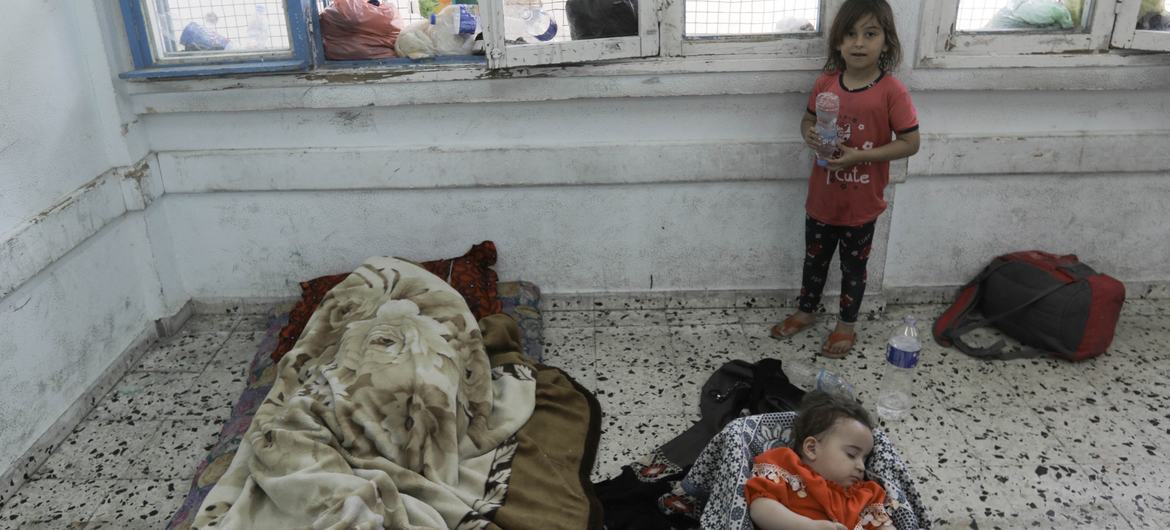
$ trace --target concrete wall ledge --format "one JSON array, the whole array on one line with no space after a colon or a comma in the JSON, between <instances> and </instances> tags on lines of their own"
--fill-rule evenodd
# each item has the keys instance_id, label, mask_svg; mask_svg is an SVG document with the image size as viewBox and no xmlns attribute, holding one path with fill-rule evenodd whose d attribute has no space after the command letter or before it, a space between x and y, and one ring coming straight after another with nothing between
<instances>
[{"instance_id":1,"label":"concrete wall ledge","mask_svg":"<svg viewBox=\"0 0 1170 530\"><path fill-rule=\"evenodd\" d=\"M151 154L133 166L111 169L70 193L53 205L0 237L0 299L4 298L53 263L111 223L131 211L143 210L164 193L158 173L151 169L158 166Z\"/></svg>"}]
</instances>

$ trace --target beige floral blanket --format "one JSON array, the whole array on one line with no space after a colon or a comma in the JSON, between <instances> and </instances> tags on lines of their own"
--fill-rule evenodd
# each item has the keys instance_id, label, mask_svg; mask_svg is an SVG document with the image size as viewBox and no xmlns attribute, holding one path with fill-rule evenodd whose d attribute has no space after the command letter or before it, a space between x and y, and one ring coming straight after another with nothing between
<instances>
[{"instance_id":1,"label":"beige floral blanket","mask_svg":"<svg viewBox=\"0 0 1170 530\"><path fill-rule=\"evenodd\" d=\"M516 353L491 364L481 330L460 295L440 279L409 262L392 258L371 258L329 293L311 318L295 347L278 362L275 384L258 411L232 463L202 505L192 527L223 529L361 529L498 528L491 518L506 500L513 461L524 435L519 433L536 408L536 379L533 366Z\"/></svg>"}]
</instances>

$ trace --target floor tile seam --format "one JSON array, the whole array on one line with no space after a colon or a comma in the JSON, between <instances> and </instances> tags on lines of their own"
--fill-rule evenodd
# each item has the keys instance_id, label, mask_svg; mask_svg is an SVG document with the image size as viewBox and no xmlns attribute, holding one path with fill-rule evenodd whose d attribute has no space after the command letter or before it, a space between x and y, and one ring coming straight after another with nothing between
<instances>
[{"instance_id":1,"label":"floor tile seam","mask_svg":"<svg viewBox=\"0 0 1170 530\"><path fill-rule=\"evenodd\" d=\"M167 367L145 368L136 368L131 371L130 374L161 374L170 373L183 374L192 373L199 374L204 372L208 365L198 367L197 369L189 369L185 367ZM209 359L208 364L209 365L211 361Z\"/></svg>"},{"instance_id":2,"label":"floor tile seam","mask_svg":"<svg viewBox=\"0 0 1170 530\"><path fill-rule=\"evenodd\" d=\"M943 414L946 418L947 423L953 430L953 431L961 436L963 442L969 444L975 439L976 433L964 422L959 422L947 407L942 407L939 413ZM1000 467L995 465L996 461L990 457L986 457L972 450L969 454L976 459L981 468ZM932 428L937 428L937 425L933 425ZM968 444L968 448L972 447Z\"/></svg>"},{"instance_id":3,"label":"floor tile seam","mask_svg":"<svg viewBox=\"0 0 1170 530\"><path fill-rule=\"evenodd\" d=\"M559 314L559 312L587 312L640 311L695 311L726 310L731 311L759 309L785 309L782 307L750 307L746 308L741 305L701 305L701 307L673 308L603 308L581 309L546 309L541 311L545 314Z\"/></svg>"},{"instance_id":4,"label":"floor tile seam","mask_svg":"<svg viewBox=\"0 0 1170 530\"><path fill-rule=\"evenodd\" d=\"M1116 513L1128 526L1129 530L1138 530L1139 527L1134 523L1126 513L1126 512L1121 509L1116 502L1117 496L1112 496L1105 500L1112 506Z\"/></svg>"},{"instance_id":5,"label":"floor tile seam","mask_svg":"<svg viewBox=\"0 0 1170 530\"><path fill-rule=\"evenodd\" d=\"M594 327L597 329L620 329L625 328L648 327L671 327L664 323L662 324L652 324L648 325L644 323L630 324L626 324L622 324L602 325L595 325Z\"/></svg>"},{"instance_id":6,"label":"floor tile seam","mask_svg":"<svg viewBox=\"0 0 1170 530\"><path fill-rule=\"evenodd\" d=\"M1072 464L1083 468L1084 464L1083 459L1087 458L1091 455L1085 455L1086 450L1080 445L1074 445L1073 437L1059 436L1055 429L1041 418L1042 422L1053 439L1058 445L1064 455L1072 459ZM1101 441L1094 437L1084 436L1085 439L1089 446L1088 452L1097 451L1101 451L1101 447L1093 447L1092 443ZM1118 464L1126 462L1119 462L1114 459L1110 459L1103 462L1106 464ZM1102 458L1103 454L1098 454L1097 457ZM1062 463L1059 465L1068 465Z\"/></svg>"},{"instance_id":7,"label":"floor tile seam","mask_svg":"<svg viewBox=\"0 0 1170 530\"><path fill-rule=\"evenodd\" d=\"M596 393L597 380L598 374L596 366L597 364L597 336L595 328L591 325L586 327L580 327L574 329L581 329L583 333L587 333L588 351L588 358L586 362L587 371L585 376L593 378L594 388L594 393Z\"/></svg>"},{"instance_id":8,"label":"floor tile seam","mask_svg":"<svg viewBox=\"0 0 1170 530\"><path fill-rule=\"evenodd\" d=\"M1033 404L1028 407L1041 421L1049 431L1053 431L1059 428L1063 428L1063 426L1055 423L1056 419L1049 415L1043 415L1035 412L1037 407L1057 406L1047 402L1040 404ZM1107 410L1101 410L1101 417L1103 422L1107 422L1113 425L1117 424L1116 419L1111 415L1107 413L1111 412ZM1097 430L1108 432L1110 429L1106 429L1104 426ZM1083 411L1083 409L1079 410L1075 409L1069 412L1075 413ZM1098 412L1095 408L1092 412ZM1119 410L1124 407L1117 407ZM1080 419L1083 417L1073 419Z\"/></svg>"},{"instance_id":9,"label":"floor tile seam","mask_svg":"<svg viewBox=\"0 0 1170 530\"><path fill-rule=\"evenodd\" d=\"M583 345L585 348L589 357L589 365L592 366L597 363L597 340L590 332L589 345ZM566 367L572 366L576 363L578 359L566 359L564 366L554 365L556 364L549 365L563 370ZM550 357L556 358L563 357L565 354L558 351L558 355L554 356L545 355L545 362L551 361Z\"/></svg>"},{"instance_id":10,"label":"floor tile seam","mask_svg":"<svg viewBox=\"0 0 1170 530\"><path fill-rule=\"evenodd\" d=\"M596 368L597 360L595 340L591 335L589 340L591 344L588 349L588 358L583 360L578 359L566 362L564 366L551 365L557 368L568 371L575 367L579 367L585 369L585 377L592 377L596 383L597 372Z\"/></svg>"},{"instance_id":11,"label":"floor tile seam","mask_svg":"<svg viewBox=\"0 0 1170 530\"><path fill-rule=\"evenodd\" d=\"M1105 406L1107 413L1109 408L1117 409L1117 416L1129 418L1127 412L1131 411L1131 406L1135 403L1121 401L1117 398L1112 397L1108 394L1104 394L1097 390L1098 398ZM1154 407L1170 405L1170 395L1164 398L1157 396L1149 396L1144 395L1132 395L1131 399L1141 405L1150 406ZM1169 417L1166 421L1170 421Z\"/></svg>"},{"instance_id":12,"label":"floor tile seam","mask_svg":"<svg viewBox=\"0 0 1170 530\"><path fill-rule=\"evenodd\" d=\"M673 328L684 328L690 326L694 326L709 325L713 326L722 325L741 325L745 322L737 318L731 322L723 321L713 324L709 324L701 322L686 320L682 321L672 322L668 319L666 327Z\"/></svg>"},{"instance_id":13,"label":"floor tile seam","mask_svg":"<svg viewBox=\"0 0 1170 530\"><path fill-rule=\"evenodd\" d=\"M167 420L159 419L152 419L140 421L133 419L118 419L111 422L125 423L132 422L147 424L156 424L153 429L149 429L149 435L138 451L138 455L129 455L125 463L120 470L116 472L118 476L106 477L102 476L84 477L83 480L98 479L114 479L121 478L141 454L145 448L149 446L160 437L165 430L164 425ZM53 452L55 455L58 449ZM131 449L126 448L128 452Z\"/></svg>"},{"instance_id":14,"label":"floor tile seam","mask_svg":"<svg viewBox=\"0 0 1170 530\"><path fill-rule=\"evenodd\" d=\"M682 360L679 352L669 347L661 353L665 353L665 357L660 358L657 351L653 355L647 354L647 350L634 350L638 353L631 352L625 355L620 352L608 352L604 360L601 349L595 350L594 367L602 366L624 368L652 368L660 365L664 368L678 366Z\"/></svg>"},{"instance_id":15,"label":"floor tile seam","mask_svg":"<svg viewBox=\"0 0 1170 530\"><path fill-rule=\"evenodd\" d=\"M164 473L151 466L149 473L135 474L130 474L119 480L134 481L151 481L155 482L174 481L190 481L195 477L196 467L200 461L193 461L188 465L181 466L175 473Z\"/></svg>"},{"instance_id":16,"label":"floor tile seam","mask_svg":"<svg viewBox=\"0 0 1170 530\"><path fill-rule=\"evenodd\" d=\"M85 529L97 514L97 510L113 495L113 492L107 489L98 500L96 500L89 514L84 519L84 523L80 530ZM48 479L51 480L57 480L64 482L71 483L73 487L83 486L87 484L92 484L93 480L86 480L74 481L59 479ZM21 521L26 524L49 523L60 521L58 519L35 519L31 520ZM8 506L0 506L0 514L4 514ZM95 479L98 480L115 480L113 479Z\"/></svg>"},{"instance_id":17,"label":"floor tile seam","mask_svg":"<svg viewBox=\"0 0 1170 530\"><path fill-rule=\"evenodd\" d=\"M39 471L44 468L38 468L38 471L29 474L30 480L56 480L76 482L88 482L96 480L111 480L123 478L133 461L133 456L115 470L105 470L99 473L90 473L82 474L74 472L70 473L60 473L54 469L42 474Z\"/></svg>"},{"instance_id":18,"label":"floor tile seam","mask_svg":"<svg viewBox=\"0 0 1170 530\"><path fill-rule=\"evenodd\" d=\"M177 411L170 411L164 414L144 413L141 411L123 414L99 415L92 417L96 419L115 421L140 421L144 422L188 419L190 420L210 418L214 419L211 410L200 410L199 407L191 407L191 410Z\"/></svg>"},{"instance_id":19,"label":"floor tile seam","mask_svg":"<svg viewBox=\"0 0 1170 530\"><path fill-rule=\"evenodd\" d=\"M1029 465L1021 465L987 466L980 468L967 465L961 466L943 466L953 468L960 468L967 472L971 472L977 475L984 475L988 478L994 478L994 474L997 470L1010 469L1027 469ZM1005 497L1008 506L1000 506L1005 512L1018 510L1022 506L1027 506L1023 497L1018 495ZM1054 464L1047 467L1061 466L1074 469L1086 477L1088 476L1082 464L1075 462L1068 464ZM1035 493L1036 483L1029 482L1038 477L1032 477L1024 472L1021 476L1024 481L1032 484L1032 489ZM1049 491L1054 494L1067 493L1067 489L1050 489ZM1116 506L1107 500L1114 509L1116 515L1120 515L1120 510L1116 510ZM1100 492L1094 489L1093 491L1099 494ZM1021 486L1028 486L1024 482ZM1012 473L1003 473L1008 476ZM1089 494L1089 489L1084 492Z\"/></svg>"},{"instance_id":20,"label":"floor tile seam","mask_svg":"<svg viewBox=\"0 0 1170 530\"><path fill-rule=\"evenodd\" d=\"M1094 474L1094 470L1089 467L1085 462L1077 461L1072 464L1074 465L1086 479ZM1103 484L1099 481L1091 482L1089 487L1099 494L1104 490L1099 489ZM1107 499L1117 512L1120 516L1120 510L1114 505L1110 499ZM1129 524L1128 519L1126 524Z\"/></svg>"}]
</instances>

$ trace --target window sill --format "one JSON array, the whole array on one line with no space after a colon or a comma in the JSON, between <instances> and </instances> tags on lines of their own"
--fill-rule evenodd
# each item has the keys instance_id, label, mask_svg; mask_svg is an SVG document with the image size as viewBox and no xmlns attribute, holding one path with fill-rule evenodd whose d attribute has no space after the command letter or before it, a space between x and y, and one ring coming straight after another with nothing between
<instances>
[{"instance_id":1,"label":"window sill","mask_svg":"<svg viewBox=\"0 0 1170 530\"><path fill-rule=\"evenodd\" d=\"M215 78L123 81L121 88L128 97L136 114L218 111L252 111L385 107L421 104L465 103L476 104L610 98L759 95L806 92L820 71L822 59L739 54L735 55L692 57L657 57L572 65L559 65L489 70L481 63L349 64L339 63L310 71L272 75L241 75ZM1161 90L1170 74L1170 54L1124 55L1101 55L1099 59L1092 56L948 57L917 67L904 66L895 72L912 91L1045 90ZM1025 58L1032 64L1018 64Z\"/></svg>"},{"instance_id":2,"label":"window sill","mask_svg":"<svg viewBox=\"0 0 1170 530\"><path fill-rule=\"evenodd\" d=\"M275 75L187 79L134 80L122 83L121 89L126 93L136 114L218 111L253 111L316 108L324 109L450 103L495 103L605 98L793 93L807 90L823 64L820 58L784 58L742 55L733 57L671 58L656 57L573 65L557 65L490 70L484 64L447 64L431 63L397 64L339 63L309 71Z\"/></svg>"},{"instance_id":3,"label":"window sill","mask_svg":"<svg viewBox=\"0 0 1170 530\"><path fill-rule=\"evenodd\" d=\"M161 66L130 71L120 74L121 79L134 80L163 79L223 76L289 72L302 70L308 65L306 61L298 59L231 64L209 65L205 64L197 65L185 65Z\"/></svg>"},{"instance_id":4,"label":"window sill","mask_svg":"<svg viewBox=\"0 0 1170 530\"><path fill-rule=\"evenodd\" d=\"M1057 68L1170 66L1170 54L1117 50L1113 50L1107 53L1068 53L970 54L951 53L941 52L919 57L916 67L925 69L1020 68Z\"/></svg>"}]
</instances>

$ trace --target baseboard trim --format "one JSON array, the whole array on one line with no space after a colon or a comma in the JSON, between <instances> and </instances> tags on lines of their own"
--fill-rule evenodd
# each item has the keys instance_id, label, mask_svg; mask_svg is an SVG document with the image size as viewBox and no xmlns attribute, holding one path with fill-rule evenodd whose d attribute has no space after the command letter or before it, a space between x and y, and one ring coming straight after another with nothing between
<instances>
[{"instance_id":1,"label":"baseboard trim","mask_svg":"<svg viewBox=\"0 0 1170 530\"><path fill-rule=\"evenodd\" d=\"M16 460L10 468L0 475L0 505L4 504L31 476L49 457L53 452L72 432L97 404L123 377L137 365L153 343L159 338L159 324L152 322L146 324L127 349L112 363L106 369L90 388L85 391L20 458ZM188 302L181 311L169 319L177 319L183 311L188 311L189 318ZM177 323L179 327L185 322L185 318Z\"/></svg>"},{"instance_id":2,"label":"baseboard trim","mask_svg":"<svg viewBox=\"0 0 1170 530\"><path fill-rule=\"evenodd\" d=\"M195 303L189 299L174 315L157 319L154 323L157 337L161 339L172 336L180 330L185 323L196 313Z\"/></svg>"},{"instance_id":3,"label":"baseboard trim","mask_svg":"<svg viewBox=\"0 0 1170 530\"><path fill-rule=\"evenodd\" d=\"M962 286L957 284L949 286L911 287L886 287L881 292L887 303L892 305L905 304L952 303ZM1131 300L1163 300L1170 299L1170 282L1160 281L1123 281L1126 288L1126 299Z\"/></svg>"},{"instance_id":4,"label":"baseboard trim","mask_svg":"<svg viewBox=\"0 0 1170 530\"><path fill-rule=\"evenodd\" d=\"M300 297L208 297L192 299L189 303L192 307L195 314L227 314L258 315L267 314L275 308L291 310Z\"/></svg>"}]
</instances>

